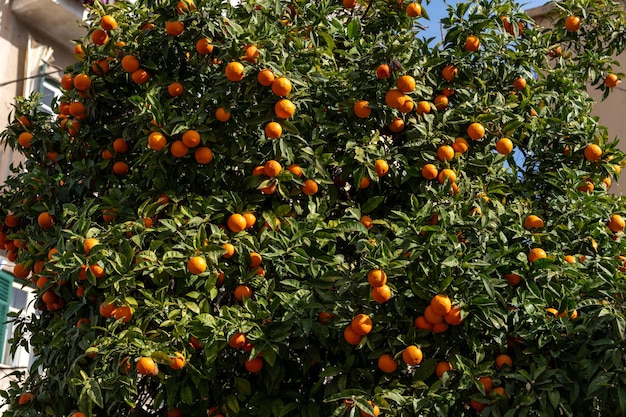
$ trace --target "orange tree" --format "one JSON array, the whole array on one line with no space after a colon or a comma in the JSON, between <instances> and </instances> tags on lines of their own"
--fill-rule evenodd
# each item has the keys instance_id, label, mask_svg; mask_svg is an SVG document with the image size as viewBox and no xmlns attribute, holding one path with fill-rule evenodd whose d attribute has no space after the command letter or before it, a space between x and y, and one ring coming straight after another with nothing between
<instances>
[{"instance_id":1,"label":"orange tree","mask_svg":"<svg viewBox=\"0 0 626 417\"><path fill-rule=\"evenodd\" d=\"M607 192L624 156L590 112L593 102L585 92L586 84L610 93L622 77L612 56L624 50L625 28L619 7L607 1L570 0L552 5L553 28L540 28L512 2L484 0L453 6L442 23L446 38L438 44L419 37L427 7L401 0L242 1L238 6L215 0L142 0L94 7L88 36L76 45L76 63L67 69L55 120L38 108L36 97L17 100L13 119L2 137L27 160L13 171L0 198L3 221L1 241L21 278L30 278L37 288L37 315L15 320L12 347L27 346L37 356L29 372L2 394L10 405L6 416L160 415L177 416L429 416L624 415L626 411L624 280L623 200Z\"/></svg>"}]
</instances>

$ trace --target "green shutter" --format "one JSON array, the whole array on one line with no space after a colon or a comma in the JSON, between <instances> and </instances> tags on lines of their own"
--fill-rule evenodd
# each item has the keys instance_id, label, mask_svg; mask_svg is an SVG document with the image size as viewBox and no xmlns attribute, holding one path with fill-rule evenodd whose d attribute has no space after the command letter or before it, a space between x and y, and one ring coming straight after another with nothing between
<instances>
[{"instance_id":1,"label":"green shutter","mask_svg":"<svg viewBox=\"0 0 626 417\"><path fill-rule=\"evenodd\" d=\"M7 316L11 299L12 290L13 276L5 271L0 270L0 362L4 354L4 350L6 335L6 326Z\"/></svg>"}]
</instances>

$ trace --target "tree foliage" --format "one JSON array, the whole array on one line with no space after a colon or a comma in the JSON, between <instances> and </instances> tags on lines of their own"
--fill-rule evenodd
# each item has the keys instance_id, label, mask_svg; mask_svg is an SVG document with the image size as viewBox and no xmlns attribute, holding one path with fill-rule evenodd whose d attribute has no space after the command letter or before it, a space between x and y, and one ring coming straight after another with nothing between
<instances>
[{"instance_id":1,"label":"tree foliage","mask_svg":"<svg viewBox=\"0 0 626 417\"><path fill-rule=\"evenodd\" d=\"M16 319L13 347L26 346L37 355L29 373L2 394L11 406L5 416L104 416L119 415L328 416L381 414L390 416L551 415L617 416L626 414L624 279L623 200L606 192L625 156L590 112L593 102L584 90L588 84L609 94L619 73L614 56L625 48L625 26L620 6L606 0L554 2L551 28L539 27L510 0L482 0L449 6L441 43L421 36L428 6L417 9L404 1L247 0L236 6L213 0L141 0L102 7L96 1L88 36L77 45L75 64L67 68L62 99L55 106L55 120L38 108L38 98L19 99L3 140L27 159L14 169L0 198L4 226L0 237L19 274L36 284L38 315Z\"/></svg>"}]
</instances>

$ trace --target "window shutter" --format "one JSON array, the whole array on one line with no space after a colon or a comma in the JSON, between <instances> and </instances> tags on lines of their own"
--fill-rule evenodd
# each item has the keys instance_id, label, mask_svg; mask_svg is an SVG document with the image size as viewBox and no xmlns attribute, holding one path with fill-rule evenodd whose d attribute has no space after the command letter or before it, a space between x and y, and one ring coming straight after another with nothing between
<instances>
[{"instance_id":1,"label":"window shutter","mask_svg":"<svg viewBox=\"0 0 626 417\"><path fill-rule=\"evenodd\" d=\"M4 349L6 341L6 327L7 316L11 299L13 276L6 272L0 270L0 358L2 358L4 354Z\"/></svg>"}]
</instances>

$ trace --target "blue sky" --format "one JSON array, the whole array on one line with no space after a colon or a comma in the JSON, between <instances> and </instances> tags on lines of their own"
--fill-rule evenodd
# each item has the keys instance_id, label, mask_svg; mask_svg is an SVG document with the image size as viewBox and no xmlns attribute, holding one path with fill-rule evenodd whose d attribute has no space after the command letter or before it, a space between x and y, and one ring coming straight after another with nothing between
<instances>
[{"instance_id":1,"label":"blue sky","mask_svg":"<svg viewBox=\"0 0 626 417\"><path fill-rule=\"evenodd\" d=\"M456 4L458 1L451 0L447 2L440 0L432 0L428 6L423 1L423 5L426 9L430 17L430 20L423 20L422 24L429 27L423 32L422 32L425 38L434 37L436 38L435 42L441 41L441 31L439 23L440 19L446 15L446 8L447 4ZM528 9L542 5L548 2L548 0L528 0L530 1L521 2L523 9ZM472 0L465 0L468 1Z\"/></svg>"}]
</instances>

